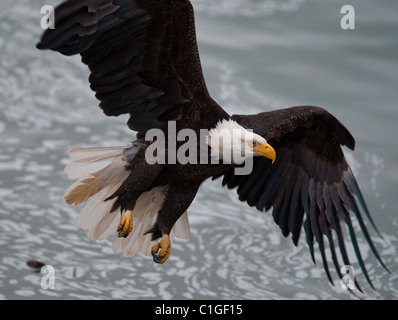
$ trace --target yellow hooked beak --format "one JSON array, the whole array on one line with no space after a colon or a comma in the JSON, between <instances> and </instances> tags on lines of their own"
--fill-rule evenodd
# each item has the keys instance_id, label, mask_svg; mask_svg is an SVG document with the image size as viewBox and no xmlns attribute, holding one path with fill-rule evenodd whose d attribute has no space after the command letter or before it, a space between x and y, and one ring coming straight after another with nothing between
<instances>
[{"instance_id":1,"label":"yellow hooked beak","mask_svg":"<svg viewBox=\"0 0 398 320\"><path fill-rule=\"evenodd\" d=\"M263 156L267 158L272 160L272 162L273 164L276 158L276 153L273 147L267 143L265 143L262 145L257 143L254 147L253 149L254 153L259 154L257 155Z\"/></svg>"}]
</instances>

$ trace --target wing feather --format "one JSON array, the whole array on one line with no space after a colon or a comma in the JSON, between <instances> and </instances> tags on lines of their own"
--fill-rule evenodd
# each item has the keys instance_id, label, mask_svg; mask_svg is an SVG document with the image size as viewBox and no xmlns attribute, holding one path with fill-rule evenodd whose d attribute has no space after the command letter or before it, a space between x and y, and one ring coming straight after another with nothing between
<instances>
[{"instance_id":1,"label":"wing feather","mask_svg":"<svg viewBox=\"0 0 398 320\"><path fill-rule=\"evenodd\" d=\"M151 128L163 128L169 120L197 120L203 112L208 117L214 115L214 122L222 116L229 116L210 98L204 79L200 62L196 40L193 8L189 0L66 0L55 9L55 29L45 30L37 47L41 49L51 49L66 55L80 54L83 62L89 67L91 73L89 79L91 89L96 92L96 96L104 113L109 116L130 115L128 126L142 135Z\"/></svg>"},{"instance_id":2,"label":"wing feather","mask_svg":"<svg viewBox=\"0 0 398 320\"><path fill-rule=\"evenodd\" d=\"M359 223L360 230L374 255L383 267L388 271L374 245L361 214L357 201L373 226L375 226L354 176L345 159L341 146L345 145L351 149L355 148L355 140L346 128L334 117L322 108L310 106L301 106L253 115L233 115L233 119L245 127L266 138L276 151L278 159L273 164L266 158L255 159L252 173L246 176L236 176L233 169L223 175L223 184L231 188L237 187L240 201L247 201L249 205L254 206L260 211L273 209L272 214L275 222L279 225L284 236L292 235L293 244L297 245L300 237L301 230L304 229L311 257L315 264L315 254L314 245L316 241L323 265L329 281L333 284L326 252L328 243L331 259L337 274L341 277L339 261L337 251L346 265L351 263L346 249L344 233L340 224L346 225L358 264L368 283L373 286L362 256L352 220L354 215ZM335 233L338 246L336 248L334 235Z\"/></svg>"}]
</instances>

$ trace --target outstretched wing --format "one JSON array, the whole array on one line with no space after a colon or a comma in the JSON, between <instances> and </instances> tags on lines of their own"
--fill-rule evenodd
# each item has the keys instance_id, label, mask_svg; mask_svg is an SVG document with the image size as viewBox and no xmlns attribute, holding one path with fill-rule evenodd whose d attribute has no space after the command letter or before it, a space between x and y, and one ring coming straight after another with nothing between
<instances>
[{"instance_id":1,"label":"outstretched wing","mask_svg":"<svg viewBox=\"0 0 398 320\"><path fill-rule=\"evenodd\" d=\"M88 65L91 72L89 80L105 114L109 116L116 116L128 113L130 117L128 124L131 129L144 133L151 128L160 128L168 121L191 117L196 100L210 99L204 80L197 48L193 8L188 0L66 0L55 9L55 29L45 31L37 47L41 49L51 49L66 55L80 54L84 63Z\"/></svg>"},{"instance_id":2,"label":"outstretched wing","mask_svg":"<svg viewBox=\"0 0 398 320\"><path fill-rule=\"evenodd\" d=\"M262 157L254 157L254 168L250 175L235 175L233 169L224 174L222 183L229 188L238 187L239 199L261 211L273 208L273 219L280 227L284 236L292 235L293 243L297 245L303 225L312 258L315 264L314 247L314 238L318 244L325 270L330 281L333 284L328 265L325 249L325 236L329 243L331 257L338 274L341 278L340 268L335 243L336 235L341 256L345 266L350 264L343 235L342 224L347 226L358 262L369 284L373 287L363 261L352 223L352 212L355 216L371 249L384 268L386 268L373 244L360 212L357 200L374 227L375 227L360 190L350 168L345 159L341 146L345 145L354 150L355 141L351 134L338 120L325 110L318 107L303 106L262 113L255 115L232 115L235 121L265 138L276 149L276 161L272 165L270 160Z\"/></svg>"}]
</instances>

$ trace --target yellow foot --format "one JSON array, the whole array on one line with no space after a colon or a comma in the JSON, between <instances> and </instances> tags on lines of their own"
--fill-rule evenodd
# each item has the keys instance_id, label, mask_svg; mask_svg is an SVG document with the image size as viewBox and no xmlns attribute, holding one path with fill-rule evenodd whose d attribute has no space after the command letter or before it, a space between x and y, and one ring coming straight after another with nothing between
<instances>
[{"instance_id":1,"label":"yellow foot","mask_svg":"<svg viewBox=\"0 0 398 320\"><path fill-rule=\"evenodd\" d=\"M126 210L128 211L125 211L121 218L121 220L117 230L118 232L119 237L123 237L126 238L130 233L132 231L133 225L132 211L130 210Z\"/></svg>"},{"instance_id":2,"label":"yellow foot","mask_svg":"<svg viewBox=\"0 0 398 320\"><path fill-rule=\"evenodd\" d=\"M151 251L153 258L156 263L163 264L168 258L170 254L171 250L171 243L168 235L167 234L163 234L161 241L153 246Z\"/></svg>"}]
</instances>

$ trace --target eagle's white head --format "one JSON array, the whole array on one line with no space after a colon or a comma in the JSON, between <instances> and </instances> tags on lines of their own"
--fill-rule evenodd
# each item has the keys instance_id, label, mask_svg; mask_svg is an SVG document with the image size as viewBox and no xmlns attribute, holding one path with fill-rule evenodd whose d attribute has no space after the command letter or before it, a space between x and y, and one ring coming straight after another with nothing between
<instances>
[{"instance_id":1,"label":"eagle's white head","mask_svg":"<svg viewBox=\"0 0 398 320\"><path fill-rule=\"evenodd\" d=\"M215 127L209 131L206 142L211 147L211 154L212 158L223 161L221 163L232 164L242 164L245 160L254 156L263 156L270 159L274 162L276 157L275 150L267 142L263 137L250 131L239 125L236 121L223 119L224 120L219 121Z\"/></svg>"}]
</instances>

